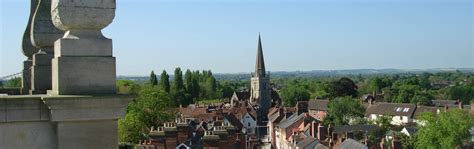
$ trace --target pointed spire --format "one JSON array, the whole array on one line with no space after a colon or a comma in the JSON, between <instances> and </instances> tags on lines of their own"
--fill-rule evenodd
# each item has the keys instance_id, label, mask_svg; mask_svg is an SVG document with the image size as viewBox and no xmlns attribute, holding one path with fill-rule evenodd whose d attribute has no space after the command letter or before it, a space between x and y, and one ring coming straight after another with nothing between
<instances>
[{"instance_id":1,"label":"pointed spire","mask_svg":"<svg viewBox=\"0 0 474 149\"><path fill-rule=\"evenodd\" d=\"M256 68L255 75L258 76L265 76L265 68L263 52L262 47L260 33L259 31L258 47L257 50L256 64Z\"/></svg>"}]
</instances>

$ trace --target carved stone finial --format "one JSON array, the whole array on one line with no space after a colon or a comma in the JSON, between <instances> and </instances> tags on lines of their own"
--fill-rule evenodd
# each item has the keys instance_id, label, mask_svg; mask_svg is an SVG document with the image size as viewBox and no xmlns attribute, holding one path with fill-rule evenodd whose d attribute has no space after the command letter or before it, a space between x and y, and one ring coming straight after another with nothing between
<instances>
[{"instance_id":1,"label":"carved stone finial","mask_svg":"<svg viewBox=\"0 0 474 149\"><path fill-rule=\"evenodd\" d=\"M66 32L64 38L97 38L102 36L100 31L107 26L112 22L115 16L116 2L115 0L52 0L52 7L51 12L54 25L58 28Z\"/></svg>"}]
</instances>

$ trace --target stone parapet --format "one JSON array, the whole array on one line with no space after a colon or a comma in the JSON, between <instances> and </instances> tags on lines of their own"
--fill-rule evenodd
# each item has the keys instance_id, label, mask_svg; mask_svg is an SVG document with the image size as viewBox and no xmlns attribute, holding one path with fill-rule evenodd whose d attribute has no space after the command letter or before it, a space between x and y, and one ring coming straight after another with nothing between
<instances>
[{"instance_id":1,"label":"stone parapet","mask_svg":"<svg viewBox=\"0 0 474 149\"><path fill-rule=\"evenodd\" d=\"M117 123L118 119L124 115L128 103L132 98L131 96L123 95L95 96L61 96L39 95L24 95L20 96L0 96L0 136L8 136L6 137L0 137L0 149L20 148L43 149L45 148L74 149L90 148L88 149L118 148L118 134Z\"/></svg>"},{"instance_id":2,"label":"stone parapet","mask_svg":"<svg viewBox=\"0 0 474 149\"><path fill-rule=\"evenodd\" d=\"M80 121L84 120L88 121L93 120L99 120L118 119L124 115L127 104L130 100L130 96L121 95L99 96L80 96L65 95L61 96L44 96L42 99L51 111L51 121Z\"/></svg>"}]
</instances>

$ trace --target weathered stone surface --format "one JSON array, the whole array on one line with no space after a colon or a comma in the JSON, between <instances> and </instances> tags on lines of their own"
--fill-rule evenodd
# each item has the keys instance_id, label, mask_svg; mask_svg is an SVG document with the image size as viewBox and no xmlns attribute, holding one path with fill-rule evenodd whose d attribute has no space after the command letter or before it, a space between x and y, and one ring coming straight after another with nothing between
<instances>
[{"instance_id":1,"label":"weathered stone surface","mask_svg":"<svg viewBox=\"0 0 474 149\"><path fill-rule=\"evenodd\" d=\"M22 79L22 90L25 91L29 91L31 88L31 68L33 64L32 60L27 60L23 62Z\"/></svg>"},{"instance_id":2,"label":"weathered stone surface","mask_svg":"<svg viewBox=\"0 0 474 149\"><path fill-rule=\"evenodd\" d=\"M2 110L0 113L0 122L13 122L28 121L32 121L49 120L49 110L44 110L45 105L41 100L41 96L4 96L0 98L0 109Z\"/></svg>"},{"instance_id":3,"label":"weathered stone surface","mask_svg":"<svg viewBox=\"0 0 474 149\"><path fill-rule=\"evenodd\" d=\"M55 133L54 124L46 121L37 121L31 122L20 122L0 123L0 139L0 149L57 149L57 138Z\"/></svg>"},{"instance_id":4,"label":"weathered stone surface","mask_svg":"<svg viewBox=\"0 0 474 149\"><path fill-rule=\"evenodd\" d=\"M61 149L118 149L118 137L117 120L108 120L106 121L94 121L72 122L58 122L57 126L58 136L58 147Z\"/></svg>"},{"instance_id":5,"label":"weathered stone surface","mask_svg":"<svg viewBox=\"0 0 474 149\"><path fill-rule=\"evenodd\" d=\"M36 53L39 49L33 46L32 43L30 35L31 31L31 25L32 19L38 4L37 1L38 0L31 0L30 9L30 15L29 17L27 26L23 35L22 46L22 51L25 56L28 57L28 60L31 60L34 53Z\"/></svg>"},{"instance_id":6,"label":"weathered stone surface","mask_svg":"<svg viewBox=\"0 0 474 149\"><path fill-rule=\"evenodd\" d=\"M55 42L55 57L66 56L112 56L112 41L111 39L101 38L103 39L94 38L90 39L86 38L80 39L72 39L62 38L64 39L60 39Z\"/></svg>"},{"instance_id":7,"label":"weathered stone surface","mask_svg":"<svg viewBox=\"0 0 474 149\"><path fill-rule=\"evenodd\" d=\"M53 59L53 81L52 79L53 85L52 95L84 95L107 94L116 94L116 74L115 57L57 57Z\"/></svg>"},{"instance_id":8,"label":"weathered stone surface","mask_svg":"<svg viewBox=\"0 0 474 149\"><path fill-rule=\"evenodd\" d=\"M51 66L51 60L54 56L51 54L42 53L38 53L33 55L33 65L31 69L31 92L44 93L52 88L52 82L51 71L52 73Z\"/></svg>"},{"instance_id":9,"label":"weathered stone surface","mask_svg":"<svg viewBox=\"0 0 474 149\"><path fill-rule=\"evenodd\" d=\"M95 0L52 0L52 7L51 11L53 18L54 25L60 29L65 31L70 30L96 30L98 31L104 28L111 23L115 16L115 10L116 4L115 0L103 0L99 1Z\"/></svg>"},{"instance_id":10,"label":"weathered stone surface","mask_svg":"<svg viewBox=\"0 0 474 149\"><path fill-rule=\"evenodd\" d=\"M119 118L125 114L125 110L129 101L132 100L130 96L121 95L101 96L71 96L63 95L65 96L58 95L60 96L47 96L43 97L43 102L48 106L51 111L51 121L79 121L102 120L111 120Z\"/></svg>"},{"instance_id":11,"label":"weathered stone surface","mask_svg":"<svg viewBox=\"0 0 474 149\"><path fill-rule=\"evenodd\" d=\"M63 32L56 28L53 23L52 21L51 14L51 0L40 0L38 6L32 19L31 34L31 40L33 45L39 48L50 47L52 47L55 41L63 36ZM45 52L50 53L52 49L43 49Z\"/></svg>"}]
</instances>

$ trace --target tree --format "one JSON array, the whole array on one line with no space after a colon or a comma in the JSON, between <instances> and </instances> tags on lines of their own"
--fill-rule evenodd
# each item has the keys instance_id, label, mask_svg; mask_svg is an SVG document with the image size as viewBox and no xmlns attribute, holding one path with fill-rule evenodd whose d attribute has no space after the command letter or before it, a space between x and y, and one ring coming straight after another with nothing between
<instances>
[{"instance_id":1,"label":"tree","mask_svg":"<svg viewBox=\"0 0 474 149\"><path fill-rule=\"evenodd\" d=\"M416 148L455 148L461 146L464 141L470 139L470 134L469 130L473 122L473 116L468 113L468 111L459 109L453 109L446 112L442 112L436 115L436 114L429 112L424 113L419 117L424 126L421 126L416 135Z\"/></svg>"},{"instance_id":2,"label":"tree","mask_svg":"<svg viewBox=\"0 0 474 149\"><path fill-rule=\"evenodd\" d=\"M20 88L22 84L21 83L21 79L20 77L17 77L13 78L7 81L4 86L10 88Z\"/></svg>"},{"instance_id":3,"label":"tree","mask_svg":"<svg viewBox=\"0 0 474 149\"><path fill-rule=\"evenodd\" d=\"M431 101L434 97L433 96L429 91L425 90L418 90L420 91L416 91L414 96L411 99L411 103L413 103L421 105L431 105L432 103Z\"/></svg>"},{"instance_id":4,"label":"tree","mask_svg":"<svg viewBox=\"0 0 474 149\"><path fill-rule=\"evenodd\" d=\"M375 78L371 79L370 84L370 89L373 91L379 92L384 86L384 83L381 78L377 77L373 77Z\"/></svg>"},{"instance_id":5,"label":"tree","mask_svg":"<svg viewBox=\"0 0 474 149\"><path fill-rule=\"evenodd\" d=\"M343 125L345 125L349 124L350 120L353 119L359 118L364 116L365 110L365 109L360 102L349 97L340 97L330 101L328 105L328 112L323 122L326 124Z\"/></svg>"},{"instance_id":6,"label":"tree","mask_svg":"<svg viewBox=\"0 0 474 149\"><path fill-rule=\"evenodd\" d=\"M162 89L166 92L169 93L170 91L170 87L169 76L165 70L164 69L160 76L160 81L159 85L161 89Z\"/></svg>"},{"instance_id":7,"label":"tree","mask_svg":"<svg viewBox=\"0 0 474 149\"><path fill-rule=\"evenodd\" d=\"M470 101L474 99L474 83L469 83L465 84L457 85L447 88L445 92L445 93L449 100L460 100L464 103L470 103Z\"/></svg>"},{"instance_id":8,"label":"tree","mask_svg":"<svg viewBox=\"0 0 474 149\"><path fill-rule=\"evenodd\" d=\"M331 81L325 88L325 90L329 95L331 98L340 97L350 96L355 98L358 94L357 88L358 89L357 85L350 79L345 77L335 81Z\"/></svg>"},{"instance_id":9,"label":"tree","mask_svg":"<svg viewBox=\"0 0 474 149\"><path fill-rule=\"evenodd\" d=\"M295 106L298 101L308 101L310 97L310 95L308 91L300 85L296 84L285 87L281 91L281 95L283 102L284 105L287 106Z\"/></svg>"},{"instance_id":10,"label":"tree","mask_svg":"<svg viewBox=\"0 0 474 149\"><path fill-rule=\"evenodd\" d=\"M153 70L150 75L149 82L152 86L154 86L158 85L158 82L157 77L154 72Z\"/></svg>"},{"instance_id":11,"label":"tree","mask_svg":"<svg viewBox=\"0 0 474 149\"><path fill-rule=\"evenodd\" d=\"M117 92L120 94L128 94L137 95L140 89L140 85L131 80L117 80L116 86L117 88Z\"/></svg>"},{"instance_id":12,"label":"tree","mask_svg":"<svg viewBox=\"0 0 474 149\"><path fill-rule=\"evenodd\" d=\"M180 68L178 67L177 67L174 72L174 79L172 84L170 93L171 93L173 99L180 105L187 105L191 103L186 92L183 80L182 72Z\"/></svg>"},{"instance_id":13,"label":"tree","mask_svg":"<svg viewBox=\"0 0 474 149\"><path fill-rule=\"evenodd\" d=\"M136 142L140 139L144 139L149 132L150 128L158 126L167 121L171 120L173 116L169 108L174 106L174 104L167 93L155 86L148 85L150 86L144 86L140 91L137 98L132 101L128 106L127 113L125 117L119 121L119 137L122 142Z\"/></svg>"},{"instance_id":14,"label":"tree","mask_svg":"<svg viewBox=\"0 0 474 149\"><path fill-rule=\"evenodd\" d=\"M186 89L188 94L189 94L191 99L197 99L199 95L199 88L198 77L200 76L196 76L195 73L191 72L191 70L187 69L184 76Z\"/></svg>"}]
</instances>

